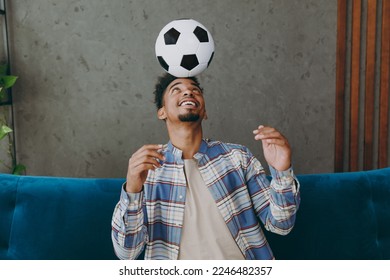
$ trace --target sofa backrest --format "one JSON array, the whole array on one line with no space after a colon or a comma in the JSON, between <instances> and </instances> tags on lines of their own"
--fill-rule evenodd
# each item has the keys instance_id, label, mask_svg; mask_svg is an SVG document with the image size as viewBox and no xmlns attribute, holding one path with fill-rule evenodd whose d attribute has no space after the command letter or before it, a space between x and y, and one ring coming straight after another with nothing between
<instances>
[{"instance_id":1,"label":"sofa backrest","mask_svg":"<svg viewBox=\"0 0 390 280\"><path fill-rule=\"evenodd\" d=\"M85 179L24 176L0 175L0 259L104 259L116 259L111 242L111 219L114 207L119 199L120 189L124 179Z\"/></svg>"},{"instance_id":2,"label":"sofa backrest","mask_svg":"<svg viewBox=\"0 0 390 280\"><path fill-rule=\"evenodd\" d=\"M376 170L345 173L305 175L298 176L301 186L301 203L295 226L291 233L285 237L266 232L267 238L277 259L321 259L325 260L344 259L359 259L363 260L374 259L390 259L390 168Z\"/></svg>"}]
</instances>

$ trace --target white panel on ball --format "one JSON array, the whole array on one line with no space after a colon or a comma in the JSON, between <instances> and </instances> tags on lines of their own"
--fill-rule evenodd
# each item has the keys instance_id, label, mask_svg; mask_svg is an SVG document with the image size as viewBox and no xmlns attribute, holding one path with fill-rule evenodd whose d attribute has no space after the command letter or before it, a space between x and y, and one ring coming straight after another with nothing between
<instances>
[{"instance_id":1,"label":"white panel on ball","mask_svg":"<svg viewBox=\"0 0 390 280\"><path fill-rule=\"evenodd\" d=\"M191 77L199 74L205 70L209 65L214 55L214 41L210 32L200 23L192 19L179 19L171 22L162 28L156 40L155 49L156 56L161 66L170 74L177 77Z\"/></svg>"}]
</instances>

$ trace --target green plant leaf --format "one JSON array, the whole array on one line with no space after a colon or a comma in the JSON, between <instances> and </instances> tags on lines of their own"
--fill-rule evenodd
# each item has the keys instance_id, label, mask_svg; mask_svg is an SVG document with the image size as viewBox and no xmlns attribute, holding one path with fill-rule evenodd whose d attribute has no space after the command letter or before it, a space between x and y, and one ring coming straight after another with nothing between
<instances>
[{"instance_id":1,"label":"green plant leaf","mask_svg":"<svg viewBox=\"0 0 390 280\"><path fill-rule=\"evenodd\" d=\"M24 174L26 170L26 166L22 165L23 164L19 164L15 166L12 172L13 175L22 175Z\"/></svg>"},{"instance_id":2,"label":"green plant leaf","mask_svg":"<svg viewBox=\"0 0 390 280\"><path fill-rule=\"evenodd\" d=\"M0 140L2 140L7 134L12 132L12 129L5 125L2 125L0 128Z\"/></svg>"},{"instance_id":3,"label":"green plant leaf","mask_svg":"<svg viewBox=\"0 0 390 280\"><path fill-rule=\"evenodd\" d=\"M4 98L5 96L5 89L2 89L4 88L0 86L0 100Z\"/></svg>"},{"instance_id":4,"label":"green plant leaf","mask_svg":"<svg viewBox=\"0 0 390 280\"><path fill-rule=\"evenodd\" d=\"M12 87L15 83L18 77L16 76L0 76L0 86L4 88L5 89Z\"/></svg>"}]
</instances>

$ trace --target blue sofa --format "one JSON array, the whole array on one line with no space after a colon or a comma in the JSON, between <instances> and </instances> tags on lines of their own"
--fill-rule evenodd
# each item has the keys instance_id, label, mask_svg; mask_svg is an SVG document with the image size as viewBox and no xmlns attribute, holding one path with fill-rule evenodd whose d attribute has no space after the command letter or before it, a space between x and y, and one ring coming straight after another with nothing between
<instances>
[{"instance_id":1,"label":"blue sofa","mask_svg":"<svg viewBox=\"0 0 390 280\"><path fill-rule=\"evenodd\" d=\"M111 218L114 207L118 200L123 179L87 179L27 176L17 176L0 174L0 259L65 259L77 260L82 259L116 259L111 242ZM288 236L280 236L267 232L267 237L277 259L390 259L390 168L352 173L318 174L298 176L301 186L301 205L293 231Z\"/></svg>"}]
</instances>

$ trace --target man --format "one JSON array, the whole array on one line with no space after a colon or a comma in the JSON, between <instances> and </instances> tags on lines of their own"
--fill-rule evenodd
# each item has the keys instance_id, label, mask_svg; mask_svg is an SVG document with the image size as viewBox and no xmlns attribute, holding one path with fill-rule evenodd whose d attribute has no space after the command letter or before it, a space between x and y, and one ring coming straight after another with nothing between
<instances>
[{"instance_id":1,"label":"man","mask_svg":"<svg viewBox=\"0 0 390 280\"><path fill-rule=\"evenodd\" d=\"M290 233L295 221L295 217L300 201L299 186L291 167L291 150L287 140L282 134L272 127L260 126L253 131L254 139L262 142L264 155L270 169L272 180L268 181L262 166L245 146L203 139L202 122L207 117L203 92L196 78L176 78L167 74L160 78L156 86L155 97L158 118L165 121L170 140L167 145L150 144L142 147L132 155L129 162L126 182L123 186L120 200L114 211L112 222L112 238L115 251L119 259L136 259L143 252L146 259L274 259L273 254L260 226L260 221L267 230L283 235Z\"/></svg>"}]
</instances>

